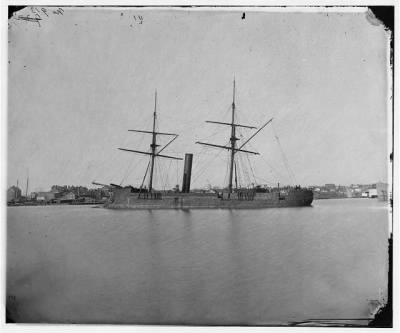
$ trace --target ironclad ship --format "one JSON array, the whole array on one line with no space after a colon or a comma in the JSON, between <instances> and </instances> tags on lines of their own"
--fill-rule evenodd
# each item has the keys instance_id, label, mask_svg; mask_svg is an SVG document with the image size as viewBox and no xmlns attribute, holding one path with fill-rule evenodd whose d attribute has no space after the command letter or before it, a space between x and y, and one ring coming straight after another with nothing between
<instances>
[{"instance_id":1,"label":"ironclad ship","mask_svg":"<svg viewBox=\"0 0 400 333\"><path fill-rule=\"evenodd\" d=\"M304 189L299 186L272 189L258 188L241 188L233 185L234 169L236 175L236 166L235 159L238 154L253 154L258 155L259 153L243 149L253 138L273 120L273 117L259 128L236 123L235 114L235 80L233 86L233 99L231 111L231 122L207 121L206 122L231 127L230 144L225 146L202 142L195 143L215 148L227 150L230 152L228 186L226 190L213 193L198 193L190 190L193 154L185 154L184 171L181 190L171 191L158 191L153 188L154 167L156 158L183 160L182 158L161 154L178 136L177 134L156 132L157 104L157 91L155 95L155 105L153 115L153 124L152 131L136 130L128 130L135 132L150 134L152 138L150 146L150 152L121 148L119 150L140 154L148 155L150 159L141 186L137 188L130 186L123 187L111 183L112 195L109 201L105 204L105 208L116 209L243 209L253 209L287 207L310 206L313 200L313 192L308 189ZM240 145L236 142L240 141L235 133L238 127L256 130L257 131ZM162 147L158 144L157 136L168 136L172 139ZM147 177L148 183L147 187L143 185Z\"/></svg>"}]
</instances>

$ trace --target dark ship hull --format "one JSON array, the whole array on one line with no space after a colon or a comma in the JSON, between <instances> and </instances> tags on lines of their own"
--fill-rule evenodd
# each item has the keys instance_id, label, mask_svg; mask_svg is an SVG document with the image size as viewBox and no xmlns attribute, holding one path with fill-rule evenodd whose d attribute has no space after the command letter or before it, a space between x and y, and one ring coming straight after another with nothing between
<instances>
[{"instance_id":1,"label":"dark ship hull","mask_svg":"<svg viewBox=\"0 0 400 333\"><path fill-rule=\"evenodd\" d=\"M131 188L123 188L121 189L116 189L111 200L105 204L105 208L116 209L257 209L270 208L293 207L310 206L313 200L313 191L305 189L292 189L283 194L280 192L260 193L251 191L232 193L229 199L226 192L222 194L206 193L179 193L169 192L143 193L139 194L131 191Z\"/></svg>"},{"instance_id":2,"label":"dark ship hull","mask_svg":"<svg viewBox=\"0 0 400 333\"><path fill-rule=\"evenodd\" d=\"M181 192L168 191L160 192L154 190L153 185L154 162L156 158L164 158L182 160L182 158L161 154L179 135L156 131L156 123L157 91L155 95L155 100L153 118L153 127L151 131L133 129L128 131L151 134L152 138L149 151L141 151L119 147L120 150L150 156L150 160L142 183L139 189L128 187L122 188L113 184L113 197L105 204L105 208L116 209L253 209L310 206L313 200L313 191L302 189L298 186L291 188L273 188L263 189L259 188L245 189L237 186L237 165L235 161L235 156L240 153L259 155L260 153L243 149L251 140L273 120L273 117L259 128L241 124L235 123L235 79L233 85L232 117L231 122L205 121L213 124L231 127L231 134L229 140L230 144L222 145L197 141L196 144L230 151L228 186L225 193L199 193L190 191L190 185L193 153L186 153L182 186ZM237 134L237 128L246 128L252 130L256 130L249 138L239 145L238 143L240 139ZM173 138L160 149L157 139L159 135L168 136ZM148 187L143 186L147 174L149 179ZM234 178L236 186L234 190Z\"/></svg>"}]
</instances>

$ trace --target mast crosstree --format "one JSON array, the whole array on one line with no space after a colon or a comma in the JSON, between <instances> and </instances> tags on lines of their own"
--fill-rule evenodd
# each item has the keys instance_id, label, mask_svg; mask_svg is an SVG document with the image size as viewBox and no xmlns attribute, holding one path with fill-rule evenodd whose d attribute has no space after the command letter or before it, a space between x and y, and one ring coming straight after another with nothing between
<instances>
[{"instance_id":1,"label":"mast crosstree","mask_svg":"<svg viewBox=\"0 0 400 333\"><path fill-rule=\"evenodd\" d=\"M152 136L152 140L150 146L150 152L129 149L123 148L118 148L119 150L141 154L148 155L150 156L150 170L148 187L148 191L151 192L153 191L153 182L154 170L155 158L158 157L174 159L178 160L182 160L182 158L175 157L166 155L159 154L179 136L176 134L170 133L156 132L155 126L156 128L157 108L157 91L155 91L155 102L153 116L153 127L152 131L139 130L133 129L128 131L144 133L151 134ZM156 148L161 146L157 142L157 135L173 136L174 137L161 149L158 152ZM145 177L146 177L148 171L147 167Z\"/></svg>"},{"instance_id":2,"label":"mast crosstree","mask_svg":"<svg viewBox=\"0 0 400 333\"><path fill-rule=\"evenodd\" d=\"M224 149L230 150L230 164L229 173L228 196L229 199L233 191L233 174L235 171L235 182L237 188L237 165L235 161L235 154L238 152L248 153L257 155L260 153L247 150L241 149L274 119L272 118L268 121L260 128L249 138L242 144L237 148L236 142L241 139L236 137L236 128L240 127L252 129L258 129L253 126L243 125L235 123L235 111L236 107L235 102L235 96L236 84L234 78L233 85L233 95L232 108L231 123L215 121L206 121L207 123L211 123L231 126L230 146L225 146L207 143L201 142L195 142L198 144Z\"/></svg>"}]
</instances>

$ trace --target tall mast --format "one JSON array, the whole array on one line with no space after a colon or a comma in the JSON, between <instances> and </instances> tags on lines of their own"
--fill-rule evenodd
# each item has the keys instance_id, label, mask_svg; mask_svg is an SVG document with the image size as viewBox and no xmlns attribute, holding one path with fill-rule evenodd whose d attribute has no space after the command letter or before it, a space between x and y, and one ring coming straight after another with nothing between
<instances>
[{"instance_id":1,"label":"tall mast","mask_svg":"<svg viewBox=\"0 0 400 333\"><path fill-rule=\"evenodd\" d=\"M252 135L242 144L238 148L235 142L239 140L236 136L236 127L239 127L251 129L257 129L256 127L252 126L243 125L235 123L235 78L233 84L233 91L232 114L232 118L230 123L226 122L214 121L205 121L209 123L230 126L231 130L230 145L225 145L225 146L197 141L196 143L207 146L229 150L230 150L230 165L229 174L228 195L229 199L233 189L233 170L235 166L235 182L237 188L237 173L235 159L235 154L238 152L253 154L257 155L260 153L243 149L242 148L248 143L263 129L274 119L272 118L267 122Z\"/></svg>"},{"instance_id":2,"label":"tall mast","mask_svg":"<svg viewBox=\"0 0 400 333\"><path fill-rule=\"evenodd\" d=\"M26 192L26 199L28 197L28 193L29 179L29 169L27 169L27 177Z\"/></svg>"},{"instance_id":3,"label":"tall mast","mask_svg":"<svg viewBox=\"0 0 400 333\"><path fill-rule=\"evenodd\" d=\"M149 186L149 192L152 192L152 186L154 167L155 156L156 154L155 153L157 145L156 142L156 133L155 129L156 119L156 115L157 95L157 89L155 92L155 101L153 117L153 125L152 138L152 142L150 146L151 148L151 161L150 170L149 183L148 188Z\"/></svg>"},{"instance_id":4,"label":"tall mast","mask_svg":"<svg viewBox=\"0 0 400 333\"><path fill-rule=\"evenodd\" d=\"M231 133L231 139L230 137L231 147L230 168L229 178L228 193L228 198L232 192L233 169L234 165L234 158L237 138L236 139L235 114L235 80L234 78L233 85L233 93L232 112Z\"/></svg>"},{"instance_id":5,"label":"tall mast","mask_svg":"<svg viewBox=\"0 0 400 333\"><path fill-rule=\"evenodd\" d=\"M144 175L143 181L144 183L150 166L150 174L149 178L148 191L152 193L153 185L153 179L155 158L157 157L181 160L183 159L181 158L166 155L162 155L161 152L171 144L178 136L177 134L161 132L156 132L157 102L157 89L155 92L155 102L153 116L153 124L152 131L131 129L127 131L142 133L151 134L152 136L152 140L150 146L152 152L135 150L123 148L118 148L119 150L141 154L147 155L151 156L151 159L146 170L145 177ZM173 136L173 138L166 144L165 144L163 148L157 151L155 150L161 145L157 144L157 135Z\"/></svg>"}]
</instances>

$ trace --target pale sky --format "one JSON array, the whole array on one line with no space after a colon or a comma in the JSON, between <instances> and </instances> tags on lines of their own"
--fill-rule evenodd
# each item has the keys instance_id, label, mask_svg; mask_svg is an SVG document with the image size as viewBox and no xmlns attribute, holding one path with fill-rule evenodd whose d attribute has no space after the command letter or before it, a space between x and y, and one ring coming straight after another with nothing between
<instances>
[{"instance_id":1,"label":"pale sky","mask_svg":"<svg viewBox=\"0 0 400 333\"><path fill-rule=\"evenodd\" d=\"M46 17L42 10L40 23L13 18L9 19L8 68L8 186L15 185L19 178L20 187L25 188L27 169L30 177L29 191L48 190L52 184L92 186L91 181L140 185L148 162L147 156L119 151L118 147L140 150L149 150L150 135L133 133L127 129L151 130L155 88L158 94L158 126L160 131L180 134L178 138L162 154L182 157L189 152L194 153L192 187L227 184L226 171L228 152L196 145L196 140L224 145L229 141L229 128L205 123L204 120L229 121L232 98L232 82L236 79L236 103L239 123L258 127L274 116L273 122L257 135L246 148L260 152L260 156L239 155L239 183L245 186L251 183L318 185L328 183L345 184L387 181L391 132L388 123L391 116L389 53L389 34L366 12L327 11L321 7L321 12L301 12L291 9L269 12L238 10L165 10L79 8L65 7L62 16L51 12L57 8L48 8ZM169 188L182 181L183 162L159 159L156 170L163 169L163 176L156 172L155 188ZM35 16L29 6L17 14ZM254 132L244 129L242 142Z\"/></svg>"}]
</instances>

